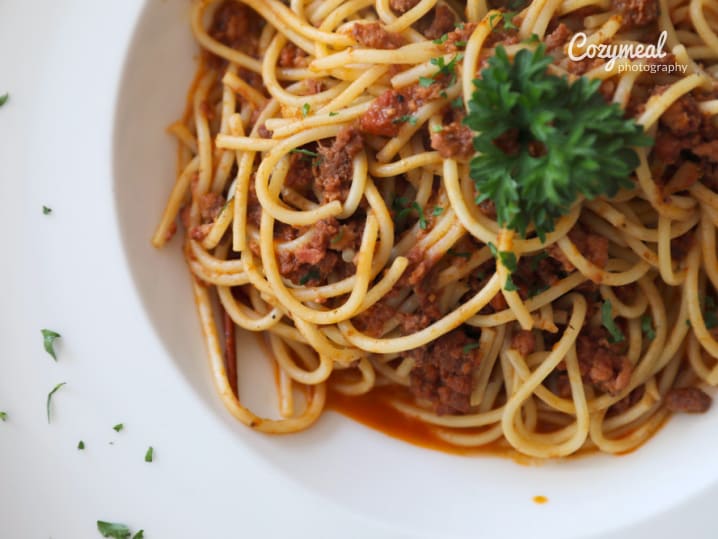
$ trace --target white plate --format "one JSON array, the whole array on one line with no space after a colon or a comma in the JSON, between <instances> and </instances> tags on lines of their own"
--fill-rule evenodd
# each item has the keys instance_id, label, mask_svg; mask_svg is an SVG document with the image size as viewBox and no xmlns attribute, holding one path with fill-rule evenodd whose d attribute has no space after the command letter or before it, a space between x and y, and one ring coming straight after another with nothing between
<instances>
[{"instance_id":1,"label":"white plate","mask_svg":"<svg viewBox=\"0 0 718 539\"><path fill-rule=\"evenodd\" d=\"M675 419L641 450L623 457L589 457L529 468L496 458L463 458L420 449L386 437L329 412L307 433L286 437L265 437L240 426L224 411L211 386L178 239L164 252L153 251L148 241L173 177L174 146L162 129L181 112L196 53L188 30L188 0L45 1L5 0L0 9L0 94L10 91L10 100L0 111L0 216L3 233L0 277L0 409L10 416L0 427L0 537L97 538L96 519L125 522L151 539L212 537L498 537L569 538L590 537L664 537L675 534L714 538L711 498L718 494L718 460L714 456L718 438L718 412ZM242 362L243 394L260 406L271 397L265 386L245 382L266 365L253 339L248 337ZM42 350L41 327L60 331L57 364ZM49 389L62 380L68 383L54 396L52 424L46 424L45 401ZM149 444L155 448L156 460L149 465L142 460ZM546 495L550 502L539 506L531 501L534 495ZM122 421L126 428L118 434L111 427ZM75 449L80 438L86 442L85 452ZM51 215L42 215L43 204L54 208Z\"/></svg>"}]
</instances>

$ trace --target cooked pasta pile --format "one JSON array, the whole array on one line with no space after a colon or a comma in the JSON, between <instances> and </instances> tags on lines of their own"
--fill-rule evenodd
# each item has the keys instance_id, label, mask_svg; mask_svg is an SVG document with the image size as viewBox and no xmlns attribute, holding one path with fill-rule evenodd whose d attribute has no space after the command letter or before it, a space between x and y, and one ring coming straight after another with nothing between
<instances>
[{"instance_id":1,"label":"cooked pasta pile","mask_svg":"<svg viewBox=\"0 0 718 539\"><path fill-rule=\"evenodd\" d=\"M381 386L386 405L428 426L436 439L458 447L505 446L535 458L563 457L592 447L611 454L629 451L648 439L672 412L705 412L712 400L700 387L718 385L717 257L718 197L718 4L711 0L540 0L517 6L446 0L241 0L218 2L197 0L193 3L192 30L202 52L187 111L170 129L179 141L179 172L152 243L159 248L170 240L178 218L184 226L184 247L214 379L227 409L244 424L266 433L288 433L308 428L323 412L328 390L351 396L374 395ZM511 200L481 192L482 180L471 117L482 113L481 84L503 56L519 70L531 55L538 62L543 52L551 57L536 76L573 85L599 79L600 112L616 104L617 115L650 137L649 143L625 149L635 160L617 193L578 195L543 232L535 219L523 231L506 225ZM236 328L265 333L277 371L278 418L258 417L237 395ZM500 133L491 143L511 161L557 155L548 143L527 142L518 128ZM658 44L664 31L664 57L573 57L610 44ZM622 156L595 143L594 150L608 163ZM556 181L581 182L584 172L576 172ZM223 327L215 325L215 305L220 310Z\"/></svg>"}]
</instances>

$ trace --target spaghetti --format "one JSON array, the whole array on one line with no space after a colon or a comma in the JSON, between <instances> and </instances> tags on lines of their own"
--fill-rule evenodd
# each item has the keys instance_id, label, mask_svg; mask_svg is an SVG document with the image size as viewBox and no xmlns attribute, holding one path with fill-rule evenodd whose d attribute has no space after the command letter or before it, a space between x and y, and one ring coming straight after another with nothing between
<instances>
[{"instance_id":1,"label":"spaghetti","mask_svg":"<svg viewBox=\"0 0 718 539\"><path fill-rule=\"evenodd\" d=\"M169 128L179 141L179 172L152 243L158 248L170 241L180 215L186 231L184 248L214 380L225 406L240 422L265 433L288 433L308 428L323 413L328 391L365 398L380 393L387 406L426 425L436 439L458 447L504 446L535 458L555 458L592 448L611 453L628 452L652 436L672 411L705 412L711 399L698 385L718 385L718 332L716 328L718 193L718 6L711 0L534 0L514 14L480 1L431 0L195 0L191 28L203 52L185 116ZM542 44L553 58L547 71L575 82L580 76L601 81L600 93L655 138L653 146L635 149L638 161L630 187L613 196L578 199L543 238L529 229L525 237L499 224L496 201L475 202L478 194L470 173L474 134L463 122L475 87L473 82L500 46L511 57ZM237 394L235 328L264 333L276 366L279 418L261 418L244 405ZM585 31L581 52L605 43L655 44L663 30L669 54L662 59L618 58L607 70L605 58L569 58L570 37ZM501 136L494 142L510 154L511 139ZM215 304L222 312L222 340L215 321Z\"/></svg>"}]
</instances>

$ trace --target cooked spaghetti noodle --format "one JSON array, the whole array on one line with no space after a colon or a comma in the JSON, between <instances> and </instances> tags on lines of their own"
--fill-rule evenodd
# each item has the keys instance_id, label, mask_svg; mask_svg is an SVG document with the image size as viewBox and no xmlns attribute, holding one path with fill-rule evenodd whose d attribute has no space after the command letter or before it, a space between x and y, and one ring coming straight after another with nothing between
<instances>
[{"instance_id":1,"label":"cooked spaghetti noodle","mask_svg":"<svg viewBox=\"0 0 718 539\"><path fill-rule=\"evenodd\" d=\"M198 0L193 3L192 30L203 52L185 116L169 128L179 141L179 172L152 243L159 248L171 238L180 215L186 231L184 245L214 380L225 406L240 422L265 433L290 433L310 427L324 410L328 392L386 399L386 405L426 425L437 439L458 447L504 446L536 458L562 457L590 447L613 454L631 450L652 436L672 411L705 412L711 399L698 385L718 385L718 332L716 328L718 193L718 4L708 0L534 0L508 18L506 8L477 1L442 0ZM573 81L582 76L600 80L604 100L617 104L656 140L653 146L640 149L631 187L614 196L578 200L543 239L529 230L525 238L498 224L493 201L479 203L469 167L474 133L462 123L479 73L501 45L511 57L542 42L554 59L548 70ZM235 328L265 333L276 368L279 418L258 417L237 396ZM605 58L569 59L570 38L580 31L588 35L580 50L607 43L655 44L664 30L668 55L661 59L619 58L607 70ZM215 304L223 312L221 335L215 320Z\"/></svg>"}]
</instances>

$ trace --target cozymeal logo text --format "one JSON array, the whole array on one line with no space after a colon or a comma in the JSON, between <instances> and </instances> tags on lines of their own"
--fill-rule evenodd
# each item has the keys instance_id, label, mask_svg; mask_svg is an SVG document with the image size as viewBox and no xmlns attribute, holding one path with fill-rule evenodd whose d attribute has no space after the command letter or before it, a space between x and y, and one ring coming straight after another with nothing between
<instances>
[{"instance_id":1,"label":"cozymeal logo text","mask_svg":"<svg viewBox=\"0 0 718 539\"><path fill-rule=\"evenodd\" d=\"M589 43L589 38L585 32L577 32L571 39L568 46L568 55L571 60L578 61L588 58L598 58L608 60L603 67L608 71L612 71L618 59L662 59L668 55L664 50L667 39L667 31L662 31L656 44L633 43L599 44ZM633 71L649 71L653 73L660 71L672 72L679 71L684 74L688 66L684 65L671 63L666 65L646 62L623 62L618 67L618 72Z\"/></svg>"}]
</instances>

